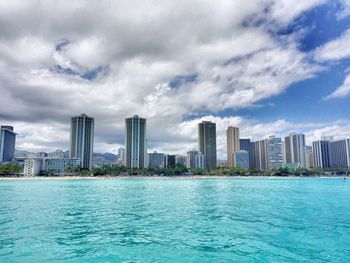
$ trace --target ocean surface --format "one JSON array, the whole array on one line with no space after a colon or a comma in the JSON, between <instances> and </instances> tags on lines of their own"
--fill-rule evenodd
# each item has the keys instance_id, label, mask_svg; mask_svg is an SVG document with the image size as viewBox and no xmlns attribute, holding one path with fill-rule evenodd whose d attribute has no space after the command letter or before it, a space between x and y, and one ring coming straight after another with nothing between
<instances>
[{"instance_id":1,"label":"ocean surface","mask_svg":"<svg viewBox=\"0 0 350 263\"><path fill-rule=\"evenodd\" d=\"M350 179L313 179L127 179L105 180L0 180L0 263L24 262L205 262L350 262Z\"/></svg>"}]
</instances>

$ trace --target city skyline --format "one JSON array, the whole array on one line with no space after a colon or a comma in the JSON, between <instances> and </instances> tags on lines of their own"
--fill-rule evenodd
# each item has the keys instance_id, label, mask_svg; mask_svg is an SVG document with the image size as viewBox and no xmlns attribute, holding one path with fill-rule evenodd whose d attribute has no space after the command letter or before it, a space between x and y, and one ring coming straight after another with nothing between
<instances>
[{"instance_id":1,"label":"city skyline","mask_svg":"<svg viewBox=\"0 0 350 263\"><path fill-rule=\"evenodd\" d=\"M349 76L350 1L336 0L274 1L246 1L191 3L166 1L156 4L151 1L140 2L139 9L127 2L92 2L77 1L73 4L29 1L23 2L10 1L0 4L0 14L2 18L2 34L0 52L3 61L0 67L0 124L16 126L17 139L16 143L17 149L39 152L69 149L70 128L67 121L72 115L84 112L96 119L95 151L117 153L117 149L124 144L124 117L139 114L149 121L149 151L184 153L196 148L196 124L206 120L216 122L218 159L226 159L226 126L238 126L243 137L258 140L274 135L281 138L292 132L305 134L308 145L326 135L336 135L338 139L350 137ZM63 14L58 19L57 13Z\"/></svg>"},{"instance_id":2,"label":"city skyline","mask_svg":"<svg viewBox=\"0 0 350 263\"><path fill-rule=\"evenodd\" d=\"M243 135L243 138L239 136L239 127L226 126L226 140L225 145L227 149L225 153L224 158L220 159L215 155L216 161L227 161L229 167L237 165L229 164L228 155L228 147L230 140L232 143L232 127L238 135L239 150L232 151L233 155L241 150L251 152L256 151L263 155L263 160L252 160L251 153L249 157L251 165L257 168L259 167L264 169L268 167L268 144L270 139L280 139L280 144L282 150L280 154L282 154L284 163L300 163L302 168L306 168L307 158L307 153L310 147L311 153L315 143L321 142L346 142L346 147L350 149L349 137L344 137L337 135L323 135L312 141L310 140L310 144L305 143L307 137L302 133L291 132L287 135L278 136L269 134L255 140ZM196 136L197 145L188 151L175 152L163 152L147 148L148 142L148 135L144 124L144 130L145 136L142 136L143 143L147 147L141 146L145 148L144 163L146 163L147 155L153 153L158 153L174 156L183 156L193 151L201 154L200 148L204 148L204 131L207 130L212 138L207 143L207 144L215 138L214 147L217 155L218 151L216 145L217 138L216 133L216 123L204 120L200 123L195 124L196 128L197 138ZM95 119L83 113L71 118L70 132L71 136L78 133L77 128L78 120L82 118L82 124L84 119L88 119L92 121L91 131L92 137L88 135L88 144L90 149L83 159L88 159L89 166L91 165L92 153L98 153L94 148L94 139ZM145 123L146 119L135 115L125 120L124 144L119 147L116 152L116 156L121 156L121 163L127 162L126 152L128 137L127 132L128 128L134 119L140 119ZM52 154L54 158L62 158L65 154L70 154L70 149L59 149L55 148L55 150L50 151L28 152L35 153L37 158L47 157L48 153ZM78 142L72 136L69 141L70 148ZM14 127L1 125L2 129L9 129L17 136L13 131ZM213 125L215 133L209 132L210 128L203 128L207 125ZM79 154L75 152L71 158L75 158ZM15 151L23 152L16 146ZM304 157L292 157L297 154ZM82 128L80 133L84 133ZM350 152L348 158L350 161ZM74 124L74 119L76 123Z\"/></svg>"},{"instance_id":3,"label":"city skyline","mask_svg":"<svg viewBox=\"0 0 350 263\"><path fill-rule=\"evenodd\" d=\"M305 134L292 132L287 137L277 137L272 135L265 139L254 141L248 138L239 138L239 127L227 126L227 161L217 160L217 148L216 123L209 121L203 121L197 124L198 131L198 148L181 155L147 151L147 120L136 115L125 119L125 147L118 148L118 154L111 163L111 154L100 155L93 154L94 141L94 118L85 114L71 117L71 133L70 142L71 148L68 153L60 150L51 153L41 152L34 154L13 157L15 153L16 134L12 126L1 126L0 155L0 164L14 162L24 164L24 174L29 175L37 175L41 173L53 172L62 173L66 169L78 166L82 169L89 170L103 166L109 166L113 164L122 165L132 169L155 168L171 168L178 164L182 165L190 169L205 169L209 171L214 170L218 167L237 167L245 170L256 169L261 171L272 170L276 171L282 168L292 169L305 168L309 169L314 167L323 168L350 167L350 139L336 139L333 135L322 136L320 140L313 141L311 146L305 144ZM109 160L105 159L105 155L109 155ZM69 158L65 157L69 154ZM93 159L93 155L97 157Z\"/></svg>"}]
</instances>

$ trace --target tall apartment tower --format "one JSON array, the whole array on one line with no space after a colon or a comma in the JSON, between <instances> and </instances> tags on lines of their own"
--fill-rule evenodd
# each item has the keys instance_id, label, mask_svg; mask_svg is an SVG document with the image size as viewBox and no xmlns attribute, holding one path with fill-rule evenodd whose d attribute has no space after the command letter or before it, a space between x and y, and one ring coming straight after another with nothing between
<instances>
[{"instance_id":1,"label":"tall apartment tower","mask_svg":"<svg viewBox=\"0 0 350 263\"><path fill-rule=\"evenodd\" d=\"M10 162L14 158L15 150L16 135L17 135L13 130L13 126L1 126L0 129L0 163L6 162Z\"/></svg>"},{"instance_id":2,"label":"tall apartment tower","mask_svg":"<svg viewBox=\"0 0 350 263\"><path fill-rule=\"evenodd\" d=\"M188 152L187 153L186 167L188 168L195 168L196 166L196 156L198 153L198 151L193 150Z\"/></svg>"},{"instance_id":3,"label":"tall apartment tower","mask_svg":"<svg viewBox=\"0 0 350 263\"><path fill-rule=\"evenodd\" d=\"M306 152L305 135L303 134L292 133L288 135L290 136L285 137L285 143L284 141L285 147L285 159L286 163L299 163L301 168L306 168Z\"/></svg>"},{"instance_id":4,"label":"tall apartment tower","mask_svg":"<svg viewBox=\"0 0 350 263\"><path fill-rule=\"evenodd\" d=\"M313 167L314 167L314 163L313 154L312 146L306 146L306 168L309 169Z\"/></svg>"},{"instance_id":5,"label":"tall apartment tower","mask_svg":"<svg viewBox=\"0 0 350 263\"><path fill-rule=\"evenodd\" d=\"M236 166L235 160L234 156L235 157L234 153L240 150L240 149L239 128L231 126L230 125L227 129L227 154L228 166L231 167Z\"/></svg>"},{"instance_id":6,"label":"tall apartment tower","mask_svg":"<svg viewBox=\"0 0 350 263\"><path fill-rule=\"evenodd\" d=\"M198 124L199 149L199 150L204 156L205 161L204 163L205 168L209 170L215 169L217 166L216 140L216 124L209 121L202 121L204 122Z\"/></svg>"},{"instance_id":7,"label":"tall apartment tower","mask_svg":"<svg viewBox=\"0 0 350 263\"><path fill-rule=\"evenodd\" d=\"M71 124L70 147L70 158L76 158L80 159L81 169L92 169L92 161L94 138L94 118L90 117L85 114L81 114L80 116L72 117L71 120Z\"/></svg>"},{"instance_id":8,"label":"tall apartment tower","mask_svg":"<svg viewBox=\"0 0 350 263\"><path fill-rule=\"evenodd\" d=\"M239 140L240 142L240 151L243 150L248 152L249 156L249 168L252 168L252 165L251 164L253 160L252 161L253 156L252 158L251 144L251 140L249 139L245 139L243 138Z\"/></svg>"},{"instance_id":9,"label":"tall apartment tower","mask_svg":"<svg viewBox=\"0 0 350 263\"><path fill-rule=\"evenodd\" d=\"M330 147L331 163L332 166L345 167L350 167L350 139L341 139L343 140L331 141L329 144Z\"/></svg>"},{"instance_id":10,"label":"tall apartment tower","mask_svg":"<svg viewBox=\"0 0 350 263\"><path fill-rule=\"evenodd\" d=\"M317 141L313 142L313 151L314 163L315 167L324 168L330 167L331 166L330 149L330 143L329 141L319 140L321 141Z\"/></svg>"},{"instance_id":11,"label":"tall apartment tower","mask_svg":"<svg viewBox=\"0 0 350 263\"><path fill-rule=\"evenodd\" d=\"M125 136L126 161L126 166L129 168L147 168L147 156L146 133L146 118L141 118L136 115L126 119L125 122L125 127L126 131Z\"/></svg>"},{"instance_id":12,"label":"tall apartment tower","mask_svg":"<svg viewBox=\"0 0 350 263\"><path fill-rule=\"evenodd\" d=\"M266 140L254 141L256 142L251 142L251 168L253 168L261 170L266 170L268 167L268 140L264 139Z\"/></svg>"},{"instance_id":13,"label":"tall apartment tower","mask_svg":"<svg viewBox=\"0 0 350 263\"><path fill-rule=\"evenodd\" d=\"M267 141L267 156L268 168L271 169L278 169L282 167L283 165L282 143L282 142L281 138L273 137L275 136L270 136L268 140Z\"/></svg>"}]
</instances>

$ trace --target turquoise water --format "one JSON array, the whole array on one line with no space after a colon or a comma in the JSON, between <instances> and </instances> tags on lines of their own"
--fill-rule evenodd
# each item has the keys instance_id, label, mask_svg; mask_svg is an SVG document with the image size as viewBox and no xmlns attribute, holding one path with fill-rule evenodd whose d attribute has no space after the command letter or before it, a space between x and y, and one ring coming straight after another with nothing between
<instances>
[{"instance_id":1,"label":"turquoise water","mask_svg":"<svg viewBox=\"0 0 350 263\"><path fill-rule=\"evenodd\" d=\"M118 180L0 180L0 262L258 262L350 262L350 180L336 179L288 179L284 180L262 179L187 179L122 179Z\"/></svg>"}]
</instances>

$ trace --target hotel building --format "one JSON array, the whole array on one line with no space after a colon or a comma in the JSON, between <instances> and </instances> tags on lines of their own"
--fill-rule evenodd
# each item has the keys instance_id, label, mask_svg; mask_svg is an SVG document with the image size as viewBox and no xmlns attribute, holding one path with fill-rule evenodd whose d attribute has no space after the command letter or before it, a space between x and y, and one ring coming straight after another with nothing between
<instances>
[{"instance_id":1,"label":"hotel building","mask_svg":"<svg viewBox=\"0 0 350 263\"><path fill-rule=\"evenodd\" d=\"M71 125L70 148L70 158L77 159L81 159L81 165L80 163L82 169L92 169L92 161L94 138L94 118L88 116L84 114L79 115L81 116L71 117Z\"/></svg>"},{"instance_id":2,"label":"hotel building","mask_svg":"<svg viewBox=\"0 0 350 263\"><path fill-rule=\"evenodd\" d=\"M126 131L125 136L126 165L129 168L147 168L147 156L146 133L146 118L141 118L136 115L132 117L125 120L125 127Z\"/></svg>"},{"instance_id":3,"label":"hotel building","mask_svg":"<svg viewBox=\"0 0 350 263\"><path fill-rule=\"evenodd\" d=\"M204 156L205 161L204 164L205 168L209 170L215 169L217 166L217 162L216 141L216 124L209 121L202 121L204 122L198 124L198 132L199 146L199 150Z\"/></svg>"},{"instance_id":4,"label":"hotel building","mask_svg":"<svg viewBox=\"0 0 350 263\"><path fill-rule=\"evenodd\" d=\"M0 163L11 162L14 158L15 150L16 136L17 134L13 131L13 127L11 126L1 126L0 129Z\"/></svg>"}]
</instances>

